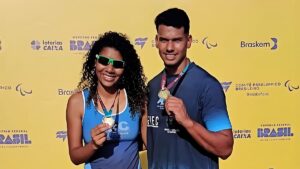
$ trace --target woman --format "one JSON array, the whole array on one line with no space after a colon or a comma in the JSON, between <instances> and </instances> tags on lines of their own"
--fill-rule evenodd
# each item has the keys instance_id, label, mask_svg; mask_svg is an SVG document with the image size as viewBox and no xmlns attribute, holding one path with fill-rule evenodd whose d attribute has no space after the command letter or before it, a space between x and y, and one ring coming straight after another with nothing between
<instances>
[{"instance_id":1,"label":"woman","mask_svg":"<svg viewBox=\"0 0 300 169\"><path fill-rule=\"evenodd\" d=\"M81 82L80 80L78 87L81 91L72 95L69 99L67 107L67 125L69 153L72 162L77 165L85 162L85 168L97 169L100 168L109 168L120 169L126 168L133 169L140 168L138 152L138 138L140 127L141 112L146 100L146 93L145 78L139 58L133 46L124 34L113 32L107 32L96 41L87 55L86 61L83 65Z\"/></svg>"}]
</instances>

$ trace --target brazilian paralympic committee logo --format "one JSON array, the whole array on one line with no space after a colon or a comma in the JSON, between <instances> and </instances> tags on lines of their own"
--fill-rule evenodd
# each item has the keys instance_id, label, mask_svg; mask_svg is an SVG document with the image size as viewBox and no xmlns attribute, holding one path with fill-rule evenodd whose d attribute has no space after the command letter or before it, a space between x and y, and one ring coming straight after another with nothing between
<instances>
[{"instance_id":1,"label":"brazilian paralympic committee logo","mask_svg":"<svg viewBox=\"0 0 300 169\"><path fill-rule=\"evenodd\" d=\"M294 135L291 124L285 123L281 123L283 124L263 124L258 128L257 129L257 136L260 140L261 141L266 141L283 140L291 140L291 139Z\"/></svg>"},{"instance_id":2,"label":"brazilian paralympic committee logo","mask_svg":"<svg viewBox=\"0 0 300 169\"><path fill-rule=\"evenodd\" d=\"M33 50L37 50L52 51L62 51L63 49L63 45L62 41L52 40L41 40L43 41L36 40L32 40L31 43L31 47Z\"/></svg>"},{"instance_id":3,"label":"brazilian paralympic committee logo","mask_svg":"<svg viewBox=\"0 0 300 169\"><path fill-rule=\"evenodd\" d=\"M32 144L32 142L29 136L29 134L27 130L13 130L3 129L1 130L0 131L0 148L22 148L27 147Z\"/></svg>"},{"instance_id":4,"label":"brazilian paralympic committee logo","mask_svg":"<svg viewBox=\"0 0 300 169\"><path fill-rule=\"evenodd\" d=\"M248 96L270 96L270 90L266 90L271 88L274 89L278 88L282 86L282 82L278 81L270 82L270 81L268 82L255 82L237 83L235 85L235 90L238 92L242 92L246 94Z\"/></svg>"},{"instance_id":5,"label":"brazilian paralympic committee logo","mask_svg":"<svg viewBox=\"0 0 300 169\"><path fill-rule=\"evenodd\" d=\"M62 141L66 141L65 140L67 137L67 131L57 131L56 134L56 138L58 139L62 139Z\"/></svg>"},{"instance_id":6,"label":"brazilian paralympic committee logo","mask_svg":"<svg viewBox=\"0 0 300 169\"><path fill-rule=\"evenodd\" d=\"M272 50L276 50L278 47L278 39L273 37L269 39L271 39L271 41L254 41L250 42L242 41L240 43L240 47L243 48L270 48Z\"/></svg>"},{"instance_id":7,"label":"brazilian paralympic committee logo","mask_svg":"<svg viewBox=\"0 0 300 169\"><path fill-rule=\"evenodd\" d=\"M284 84L285 88L286 86L290 92L297 90L300 88L299 85L292 84L291 80L287 80Z\"/></svg>"},{"instance_id":8,"label":"brazilian paralympic committee logo","mask_svg":"<svg viewBox=\"0 0 300 169\"><path fill-rule=\"evenodd\" d=\"M225 92L227 92L229 88L232 83L233 82L222 82L221 84L224 91Z\"/></svg>"},{"instance_id":9,"label":"brazilian paralympic committee logo","mask_svg":"<svg viewBox=\"0 0 300 169\"><path fill-rule=\"evenodd\" d=\"M32 94L32 90L30 90L22 88L22 83L18 84L16 87L16 91L20 93L22 97L23 96L24 96Z\"/></svg>"},{"instance_id":10,"label":"brazilian paralympic committee logo","mask_svg":"<svg viewBox=\"0 0 300 169\"><path fill-rule=\"evenodd\" d=\"M137 45L141 46L141 50L143 48L145 44L148 39L147 37L143 38L139 37L135 39L135 45Z\"/></svg>"},{"instance_id":11,"label":"brazilian paralympic committee logo","mask_svg":"<svg viewBox=\"0 0 300 169\"><path fill-rule=\"evenodd\" d=\"M207 49L211 49L216 47L219 45L215 42L210 42L208 39L208 37L206 37L202 39L202 44L206 46Z\"/></svg>"}]
</instances>

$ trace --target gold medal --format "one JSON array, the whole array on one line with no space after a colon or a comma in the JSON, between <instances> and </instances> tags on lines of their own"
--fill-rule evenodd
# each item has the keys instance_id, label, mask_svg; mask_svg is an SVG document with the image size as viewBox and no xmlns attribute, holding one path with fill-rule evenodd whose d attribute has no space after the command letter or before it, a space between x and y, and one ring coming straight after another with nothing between
<instances>
[{"instance_id":1,"label":"gold medal","mask_svg":"<svg viewBox=\"0 0 300 169\"><path fill-rule=\"evenodd\" d=\"M170 95L170 91L166 88L162 89L161 89L158 94L159 98L166 100L169 96Z\"/></svg>"},{"instance_id":2,"label":"gold medal","mask_svg":"<svg viewBox=\"0 0 300 169\"><path fill-rule=\"evenodd\" d=\"M115 125L115 120L111 117L104 117L102 121L104 123L108 124L110 128L113 127L114 123Z\"/></svg>"}]
</instances>

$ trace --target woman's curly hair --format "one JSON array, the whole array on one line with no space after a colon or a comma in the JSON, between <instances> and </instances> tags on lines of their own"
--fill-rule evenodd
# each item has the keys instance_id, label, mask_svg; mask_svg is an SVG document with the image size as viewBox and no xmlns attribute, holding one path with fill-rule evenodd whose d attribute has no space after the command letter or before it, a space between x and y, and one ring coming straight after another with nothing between
<instances>
[{"instance_id":1,"label":"woman's curly hair","mask_svg":"<svg viewBox=\"0 0 300 169\"><path fill-rule=\"evenodd\" d=\"M94 42L93 46L87 54L85 63L83 64L81 80L78 85L78 89L82 90L89 87L90 94L86 102L90 103L91 99L96 100L96 93L98 81L95 68L96 57L95 56L101 52L104 47L110 47L115 49L119 51L125 62L124 72L118 82L118 87L121 89L125 88L126 90L129 104L131 115L134 116L136 112L139 112L144 107L146 99L147 89L145 82L146 78L143 72L143 68L140 61L139 57L135 50L133 46L125 35L120 33L114 32L109 31L100 36L98 40Z\"/></svg>"}]
</instances>

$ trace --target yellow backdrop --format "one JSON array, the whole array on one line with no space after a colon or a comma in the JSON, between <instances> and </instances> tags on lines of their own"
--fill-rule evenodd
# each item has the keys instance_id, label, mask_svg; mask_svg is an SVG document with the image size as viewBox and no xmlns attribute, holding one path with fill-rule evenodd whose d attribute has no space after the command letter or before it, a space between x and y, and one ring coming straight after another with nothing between
<instances>
[{"instance_id":1,"label":"yellow backdrop","mask_svg":"<svg viewBox=\"0 0 300 169\"><path fill-rule=\"evenodd\" d=\"M161 70L163 66L154 43L155 29L153 21L155 16L160 12L171 7L177 7L185 9L191 18L191 32L194 40L188 55L191 59L213 74L222 82L227 98L228 107L234 130L235 144L232 156L225 161L220 161L221 169L294 169L299 168L298 155L300 151L299 143L300 139L299 106L300 90L299 45L299 11L300 5L297 0L282 0L268 1L254 0L250 1L232 0L209 1L205 0L125 1L119 0L107 1L87 0L83 1L73 0L54 0L50 1L32 0L0 0L0 140L0 169L52 169L56 168L67 169L84 168L72 164L68 155L66 132L65 111L67 100L74 90L79 80L84 55L98 35L109 30L126 33L129 37L141 57L146 76L150 79Z\"/></svg>"}]
</instances>

